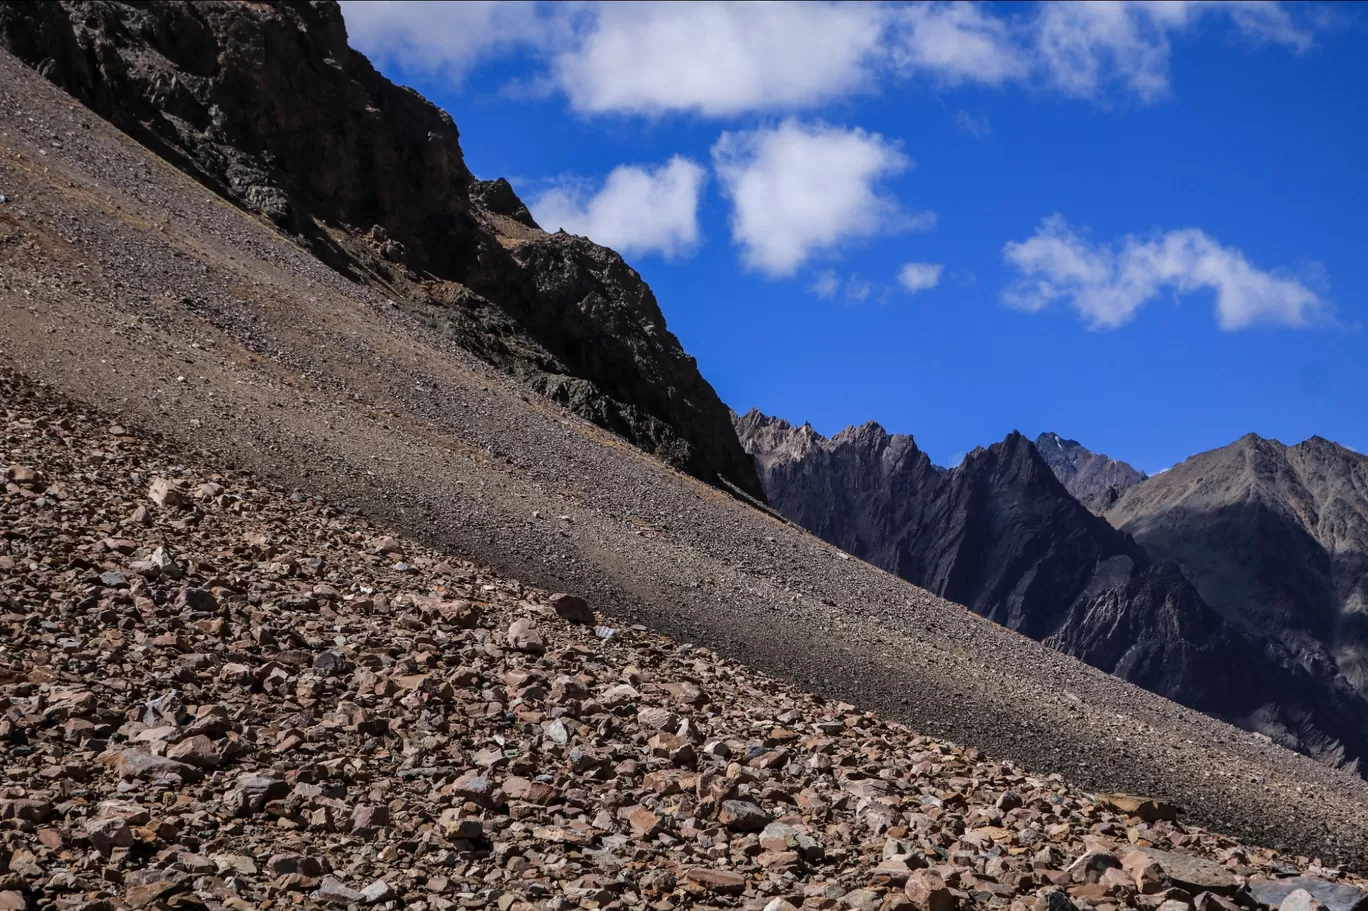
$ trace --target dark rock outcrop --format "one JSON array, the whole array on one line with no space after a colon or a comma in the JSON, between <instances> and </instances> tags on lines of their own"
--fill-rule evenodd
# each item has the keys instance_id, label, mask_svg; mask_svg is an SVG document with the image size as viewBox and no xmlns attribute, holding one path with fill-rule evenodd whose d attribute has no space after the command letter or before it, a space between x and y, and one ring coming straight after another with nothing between
<instances>
[{"instance_id":1,"label":"dark rock outcrop","mask_svg":"<svg viewBox=\"0 0 1368 911\"><path fill-rule=\"evenodd\" d=\"M1055 433L1046 432L1037 437L1035 444L1037 450L1070 494L1080 501L1085 502L1109 489L1121 490L1144 481L1147 475L1128 464L1089 450L1076 441L1062 438Z\"/></svg>"},{"instance_id":2,"label":"dark rock outcrop","mask_svg":"<svg viewBox=\"0 0 1368 911\"><path fill-rule=\"evenodd\" d=\"M670 331L648 286L617 254L581 238L542 232L506 180L475 181L465 164L452 118L411 90L394 85L349 47L341 11L335 3L89 2L10 4L0 7L0 43L132 137L232 202L267 218L306 244L325 262L353 279L381 285L423 326L523 380L583 416L704 480L763 497L749 460L735 439L726 409Z\"/></svg>"},{"instance_id":3,"label":"dark rock outcrop","mask_svg":"<svg viewBox=\"0 0 1368 911\"><path fill-rule=\"evenodd\" d=\"M1213 610L1174 562L1153 557L1136 540L1087 510L1067 490L1035 446L1019 433L969 454L960 465L945 472L935 468L909 435L890 435L872 422L825 439L806 424L800 428L753 411L734 419L739 437L754 457L771 505L786 517L845 550L994 621L1162 695L1269 736L1334 765L1351 765L1368 752L1368 702L1321 669L1298 660L1294 650Z\"/></svg>"}]
</instances>

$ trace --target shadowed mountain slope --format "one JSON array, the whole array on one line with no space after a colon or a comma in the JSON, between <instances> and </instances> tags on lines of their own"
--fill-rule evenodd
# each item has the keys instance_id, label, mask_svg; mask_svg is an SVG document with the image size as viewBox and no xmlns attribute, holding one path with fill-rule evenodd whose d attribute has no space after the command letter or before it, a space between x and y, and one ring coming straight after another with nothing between
<instances>
[{"instance_id":1,"label":"shadowed mountain slope","mask_svg":"<svg viewBox=\"0 0 1368 911\"><path fill-rule=\"evenodd\" d=\"M1286 644L1302 666L1335 676L1355 692L1368 695L1368 458L1317 436L1292 447L1250 434L1226 447L1197 455L1125 492L1104 512L1107 520L1133 537L1153 554L1180 562L1206 602L1237 626Z\"/></svg>"},{"instance_id":2,"label":"shadowed mountain slope","mask_svg":"<svg viewBox=\"0 0 1368 911\"><path fill-rule=\"evenodd\" d=\"M754 411L734 419L742 442L754 456L771 505L785 516L836 545L990 619L1155 692L1265 734L1327 762L1355 766L1368 749L1368 702L1321 667L1299 659L1295 650L1212 609L1173 562L1153 558L1140 544L1082 506L1067 490L1035 446L1019 434L969 454L959 466L942 473L908 436L891 436L872 422L825 439L808 426L798 427Z\"/></svg>"}]
</instances>

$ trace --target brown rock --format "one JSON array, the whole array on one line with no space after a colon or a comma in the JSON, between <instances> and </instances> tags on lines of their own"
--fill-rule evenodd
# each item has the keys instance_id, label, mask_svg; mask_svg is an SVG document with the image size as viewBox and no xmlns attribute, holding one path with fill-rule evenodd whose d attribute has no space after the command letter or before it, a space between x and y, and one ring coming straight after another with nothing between
<instances>
[{"instance_id":1,"label":"brown rock","mask_svg":"<svg viewBox=\"0 0 1368 911\"><path fill-rule=\"evenodd\" d=\"M1128 874L1135 889L1144 894L1151 894L1159 892L1168 880L1163 869L1150 855L1140 851L1135 851L1126 855L1122 864L1123 871Z\"/></svg>"},{"instance_id":2,"label":"brown rock","mask_svg":"<svg viewBox=\"0 0 1368 911\"><path fill-rule=\"evenodd\" d=\"M219 765L221 757L213 741L204 735L198 734L187 738L167 748L166 758L186 763L201 769L213 768Z\"/></svg>"},{"instance_id":3,"label":"brown rock","mask_svg":"<svg viewBox=\"0 0 1368 911\"><path fill-rule=\"evenodd\" d=\"M1178 811L1176 806L1153 798L1118 793L1099 795L1098 799L1103 805L1117 812L1138 817L1147 822L1176 819Z\"/></svg>"},{"instance_id":4,"label":"brown rock","mask_svg":"<svg viewBox=\"0 0 1368 911\"><path fill-rule=\"evenodd\" d=\"M149 486L148 495L157 505L172 509L178 509L188 507L192 502L185 492L178 487L175 482L162 478L155 478Z\"/></svg>"},{"instance_id":5,"label":"brown rock","mask_svg":"<svg viewBox=\"0 0 1368 911\"><path fill-rule=\"evenodd\" d=\"M183 762L139 750L125 749L107 752L99 757L99 761L112 767L115 773L124 779L169 779L187 782L196 782L202 779L202 773L195 767Z\"/></svg>"},{"instance_id":6,"label":"brown rock","mask_svg":"<svg viewBox=\"0 0 1368 911\"><path fill-rule=\"evenodd\" d=\"M113 849L131 847L134 842L134 836L125 819L118 817L103 818L86 820L84 828L92 847L103 854L109 854Z\"/></svg>"},{"instance_id":7,"label":"brown rock","mask_svg":"<svg viewBox=\"0 0 1368 911\"><path fill-rule=\"evenodd\" d=\"M770 815L757 805L749 801L737 800L724 800L721 805L718 820L722 825L735 832L758 832L764 829L771 819Z\"/></svg>"},{"instance_id":8,"label":"brown rock","mask_svg":"<svg viewBox=\"0 0 1368 911\"><path fill-rule=\"evenodd\" d=\"M931 869L920 869L911 872L907 879L904 890L906 897L918 911L955 911L958 903L941 874Z\"/></svg>"},{"instance_id":9,"label":"brown rock","mask_svg":"<svg viewBox=\"0 0 1368 911\"><path fill-rule=\"evenodd\" d=\"M551 595L550 604L560 618L572 623L590 625L595 623L595 614L584 599L573 595L561 593Z\"/></svg>"},{"instance_id":10,"label":"brown rock","mask_svg":"<svg viewBox=\"0 0 1368 911\"><path fill-rule=\"evenodd\" d=\"M511 624L507 633L507 642L510 648L520 651L536 654L543 654L546 650L544 642L533 621L526 618L520 618Z\"/></svg>"},{"instance_id":11,"label":"brown rock","mask_svg":"<svg viewBox=\"0 0 1368 911\"><path fill-rule=\"evenodd\" d=\"M1220 895L1233 895L1239 891L1240 883L1232 872L1220 864L1195 855L1149 848L1136 851L1156 863L1172 884L1183 888L1194 894L1205 890Z\"/></svg>"},{"instance_id":12,"label":"brown rock","mask_svg":"<svg viewBox=\"0 0 1368 911\"><path fill-rule=\"evenodd\" d=\"M707 892L723 895L740 895L746 888L746 878L737 872L698 867L691 867L685 873L685 880Z\"/></svg>"}]
</instances>

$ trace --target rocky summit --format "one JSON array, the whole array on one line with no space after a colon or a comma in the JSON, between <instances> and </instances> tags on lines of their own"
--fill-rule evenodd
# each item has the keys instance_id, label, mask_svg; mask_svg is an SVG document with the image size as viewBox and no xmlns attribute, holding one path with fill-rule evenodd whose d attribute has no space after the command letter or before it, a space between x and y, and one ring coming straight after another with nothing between
<instances>
[{"instance_id":1,"label":"rocky summit","mask_svg":"<svg viewBox=\"0 0 1368 911\"><path fill-rule=\"evenodd\" d=\"M1363 692L1346 686L1329 663L1304 660L1294 640L1276 634L1276 629L1240 622L1238 610L1216 611L1174 558L1174 547L1151 552L1129 535L1081 506L1042 451L1019 433L971 453L954 470L938 470L908 435L890 435L873 422L827 438L754 411L735 419L739 437L755 459L771 505L783 515L843 549L991 619L1143 687L1276 740L1326 762L1357 770L1368 749L1368 705ZM1143 492L1164 476L1128 488L1123 502L1146 503ZM1151 524L1155 530L1185 527L1169 514ZM1252 565L1245 563L1246 578L1257 578Z\"/></svg>"},{"instance_id":2,"label":"rocky summit","mask_svg":"<svg viewBox=\"0 0 1368 911\"><path fill-rule=\"evenodd\" d=\"M1034 442L1036 449L1070 494L1080 501L1086 501L1108 490L1119 491L1144 481L1147 476L1129 464L1089 450L1076 441L1062 438L1057 433L1042 433Z\"/></svg>"},{"instance_id":3,"label":"rocky summit","mask_svg":"<svg viewBox=\"0 0 1368 911\"><path fill-rule=\"evenodd\" d=\"M650 288L618 254L580 237L542 232L506 180L477 181L467 169L452 118L411 90L395 86L348 46L343 14L335 3L123 2L92 1L0 5L0 44L137 141L231 202L274 223L347 278L372 286L452 343L511 373L532 388L685 471L758 498L764 495L730 428L727 411L667 326Z\"/></svg>"},{"instance_id":4,"label":"rocky summit","mask_svg":"<svg viewBox=\"0 0 1368 911\"><path fill-rule=\"evenodd\" d=\"M687 908L1079 911L1364 908L1365 880L1305 856L1282 856L1185 824L1173 805L1141 797L1081 792L1058 775L1038 774L758 674L709 651L603 617L575 594L549 594L380 529L315 499L183 453L1 371L5 465L0 517L0 736L6 760L0 795L0 908L84 911L313 907L563 909Z\"/></svg>"},{"instance_id":5,"label":"rocky summit","mask_svg":"<svg viewBox=\"0 0 1368 911\"><path fill-rule=\"evenodd\" d=\"M1224 448L1200 454L1137 486L1118 493L1101 513L1110 523L1131 535L1150 552L1180 563L1206 602L1235 625L1284 644L1298 665L1323 669L1346 690L1368 696L1368 457L1318 437L1290 446L1251 434Z\"/></svg>"}]
</instances>

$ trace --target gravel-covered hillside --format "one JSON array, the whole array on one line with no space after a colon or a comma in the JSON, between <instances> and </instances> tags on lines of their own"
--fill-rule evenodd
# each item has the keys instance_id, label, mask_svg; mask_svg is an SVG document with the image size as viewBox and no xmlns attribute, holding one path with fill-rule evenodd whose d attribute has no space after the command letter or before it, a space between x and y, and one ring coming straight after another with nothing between
<instances>
[{"instance_id":1,"label":"gravel-covered hillside","mask_svg":"<svg viewBox=\"0 0 1368 911\"><path fill-rule=\"evenodd\" d=\"M1170 820L1172 806L1084 793L1058 775L1042 776L750 671L709 651L617 622L575 596L544 593L453 556L386 534L358 517L169 447L0 371L5 486L0 504L0 737L7 759L0 805L0 907L233 909L360 905L382 908L674 908L723 906L882 909L1154 907L1162 901L1216 911L1234 902L1276 904L1296 886L1344 903L1368 900L1362 881L1303 858L1282 857Z\"/></svg>"}]
</instances>

